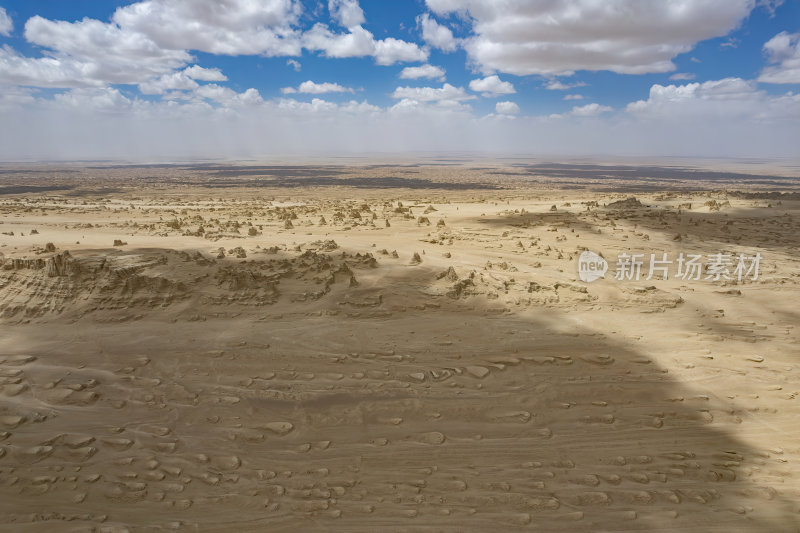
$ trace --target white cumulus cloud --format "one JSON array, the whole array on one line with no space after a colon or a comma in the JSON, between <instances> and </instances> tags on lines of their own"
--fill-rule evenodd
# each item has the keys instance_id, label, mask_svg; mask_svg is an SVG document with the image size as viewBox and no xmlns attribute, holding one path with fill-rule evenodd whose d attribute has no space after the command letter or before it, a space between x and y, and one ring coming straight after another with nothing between
<instances>
[{"instance_id":1,"label":"white cumulus cloud","mask_svg":"<svg viewBox=\"0 0 800 533\"><path fill-rule=\"evenodd\" d=\"M573 115L582 117L595 116L605 113L613 111L613 108L595 103L592 103L582 106L575 107L569 112Z\"/></svg>"},{"instance_id":2,"label":"white cumulus cloud","mask_svg":"<svg viewBox=\"0 0 800 533\"><path fill-rule=\"evenodd\" d=\"M441 88L427 87L397 87L392 94L392 98L397 99L405 99L420 102L443 101L462 101L476 98L468 94L463 87L456 87L450 84L446 83Z\"/></svg>"},{"instance_id":3,"label":"white cumulus cloud","mask_svg":"<svg viewBox=\"0 0 800 533\"><path fill-rule=\"evenodd\" d=\"M501 102L496 102L495 109L498 114L505 115L513 115L517 114L521 111L519 107L516 103L509 101L505 101Z\"/></svg>"},{"instance_id":4,"label":"white cumulus cloud","mask_svg":"<svg viewBox=\"0 0 800 533\"><path fill-rule=\"evenodd\" d=\"M25 36L28 41L51 50L44 58L30 58L19 56L13 61L30 68L28 74L33 85L39 85L36 81L37 76L43 78L41 86L77 87L110 83L135 83L170 72L188 62L191 57L186 51L162 48L144 35L124 30L117 26L90 19L84 19L78 22L52 21L35 15L25 23ZM0 65L0 79L14 76L12 72ZM7 60L12 54L10 49L5 49Z\"/></svg>"},{"instance_id":5,"label":"white cumulus cloud","mask_svg":"<svg viewBox=\"0 0 800 533\"><path fill-rule=\"evenodd\" d=\"M705 82L663 86L655 83L650 89L648 99L629 103L626 110L635 115L652 119L663 119L674 121L716 120L721 119L727 121L738 120L745 124L754 122L796 120L800 117L800 95L791 93L777 96L770 95L765 91L758 89L757 82L738 78L727 78Z\"/></svg>"},{"instance_id":6,"label":"white cumulus cloud","mask_svg":"<svg viewBox=\"0 0 800 533\"><path fill-rule=\"evenodd\" d=\"M193 65L186 68L183 72L191 79L204 81L227 81L228 78L217 68L205 68L197 65Z\"/></svg>"},{"instance_id":7,"label":"white cumulus cloud","mask_svg":"<svg viewBox=\"0 0 800 533\"><path fill-rule=\"evenodd\" d=\"M328 6L331 16L343 26L349 28L362 25L366 22L363 11L360 6L358 0L329 0Z\"/></svg>"},{"instance_id":8,"label":"white cumulus cloud","mask_svg":"<svg viewBox=\"0 0 800 533\"><path fill-rule=\"evenodd\" d=\"M242 93L238 93L227 87L221 86L214 84L200 86L196 91L196 95L214 101L222 105L227 107L250 106L262 103L263 99L257 90L253 88L248 89Z\"/></svg>"},{"instance_id":9,"label":"white cumulus cloud","mask_svg":"<svg viewBox=\"0 0 800 533\"><path fill-rule=\"evenodd\" d=\"M325 25L317 22L304 36L304 46L311 51L321 51L326 57L341 58L370 56L374 54L375 44L372 33L359 26L354 27L347 33L336 34Z\"/></svg>"},{"instance_id":10,"label":"white cumulus cloud","mask_svg":"<svg viewBox=\"0 0 800 533\"><path fill-rule=\"evenodd\" d=\"M489 97L507 94L514 94L516 91L512 83L506 81L502 81L497 75L493 75L480 79L472 80L469 84L469 88L476 92L481 92L485 97Z\"/></svg>"},{"instance_id":11,"label":"white cumulus cloud","mask_svg":"<svg viewBox=\"0 0 800 533\"><path fill-rule=\"evenodd\" d=\"M99 86L104 84L103 80L92 75L97 73L98 68L96 64L86 63L67 57L57 58L53 57L29 58L20 54L7 45L0 48L0 83L7 84L53 88Z\"/></svg>"},{"instance_id":12,"label":"white cumulus cloud","mask_svg":"<svg viewBox=\"0 0 800 533\"><path fill-rule=\"evenodd\" d=\"M419 47L417 44L400 40L393 38L386 38L375 43L375 55L376 63L380 65L391 65L397 62L421 62L428 60L428 52Z\"/></svg>"},{"instance_id":13,"label":"white cumulus cloud","mask_svg":"<svg viewBox=\"0 0 800 533\"><path fill-rule=\"evenodd\" d=\"M755 6L754 0L612 0L574 0L566 3L549 0L508 0L492 2L484 0L426 0L427 7L436 14L468 13L472 21L472 35L462 43L472 61L485 71L497 71L520 75L538 74L547 75L569 74L578 70L608 70L620 73L639 74L674 70L673 58L692 49L697 42L726 34L739 25Z\"/></svg>"},{"instance_id":14,"label":"white cumulus cloud","mask_svg":"<svg viewBox=\"0 0 800 533\"><path fill-rule=\"evenodd\" d=\"M318 98L313 98L311 102L304 102L292 99L284 99L279 102L278 107L283 110L298 111L302 111L308 113L316 113L331 112L335 111L338 107L335 103Z\"/></svg>"},{"instance_id":15,"label":"white cumulus cloud","mask_svg":"<svg viewBox=\"0 0 800 533\"><path fill-rule=\"evenodd\" d=\"M436 79L443 81L445 77L445 70L441 67L425 64L425 65L410 67L405 67L401 72L399 76L402 79L418 79L422 78L429 79Z\"/></svg>"},{"instance_id":16,"label":"white cumulus cloud","mask_svg":"<svg viewBox=\"0 0 800 533\"><path fill-rule=\"evenodd\" d=\"M370 113L374 114L382 111L380 107L370 104L365 100L360 102L352 100L344 104L339 105L339 109L347 113L353 113L357 114L364 113Z\"/></svg>"},{"instance_id":17,"label":"white cumulus cloud","mask_svg":"<svg viewBox=\"0 0 800 533\"><path fill-rule=\"evenodd\" d=\"M562 114L554 114L550 115L550 118L583 117L597 117L606 113L613 111L612 107L603 105L596 103L592 103L581 106L574 106L569 112Z\"/></svg>"},{"instance_id":18,"label":"white cumulus cloud","mask_svg":"<svg viewBox=\"0 0 800 533\"><path fill-rule=\"evenodd\" d=\"M71 108L79 110L83 112L92 111L101 111L117 113L125 112L134 103L117 89L113 88L77 88L66 92L55 95L53 102L61 108Z\"/></svg>"},{"instance_id":19,"label":"white cumulus cloud","mask_svg":"<svg viewBox=\"0 0 800 533\"><path fill-rule=\"evenodd\" d=\"M310 94L339 93L347 92L352 93L354 90L336 83L327 82L319 83L309 80L302 83L296 88L288 87L280 90L285 94L301 93Z\"/></svg>"},{"instance_id":20,"label":"white cumulus cloud","mask_svg":"<svg viewBox=\"0 0 800 533\"><path fill-rule=\"evenodd\" d=\"M452 52L456 50L458 42L455 38L451 29L440 24L426 13L417 17L417 22L421 28L423 40L429 45L447 52Z\"/></svg>"},{"instance_id":21,"label":"white cumulus cloud","mask_svg":"<svg viewBox=\"0 0 800 533\"><path fill-rule=\"evenodd\" d=\"M163 48L175 50L187 49L217 54L236 55L295 56L301 53L300 33L294 27L303 8L298 1L289 0L143 0L117 9L111 20L122 29L144 35Z\"/></svg>"},{"instance_id":22,"label":"white cumulus cloud","mask_svg":"<svg viewBox=\"0 0 800 533\"><path fill-rule=\"evenodd\" d=\"M142 94L165 94L171 91L190 91L198 88L199 84L194 80L207 81L227 81L227 77L217 68L206 68L194 65L183 70L163 75L158 78L149 80L139 84L139 89Z\"/></svg>"},{"instance_id":23,"label":"white cumulus cloud","mask_svg":"<svg viewBox=\"0 0 800 533\"><path fill-rule=\"evenodd\" d=\"M224 55L299 56L304 46L327 57L340 58L372 56L378 66L406 62L426 62L429 52L415 43L391 37L378 40L360 25L365 19L357 0L329 0L329 9L333 18L349 29L343 33L332 32L326 24L318 23L305 32L299 29L302 6L300 0L142 0L116 9L109 22L88 18L73 22L53 20L33 15L25 25L25 37L29 42L42 48L42 57L28 57L7 46L0 49L0 83L51 88L80 88L127 84L139 85L147 94L167 94L171 91L194 90L198 81L227 81L218 69L205 69L196 65L182 71L193 59L192 51ZM3 10L0 14L0 33L11 31L11 21ZM288 64L298 70L301 63L290 59Z\"/></svg>"},{"instance_id":24,"label":"white cumulus cloud","mask_svg":"<svg viewBox=\"0 0 800 533\"><path fill-rule=\"evenodd\" d=\"M759 81L767 83L784 84L800 84L800 33L792 34L784 31L776 35L764 44L763 50L767 56L769 62L773 64L765 68L759 76Z\"/></svg>"},{"instance_id":25,"label":"white cumulus cloud","mask_svg":"<svg viewBox=\"0 0 800 533\"><path fill-rule=\"evenodd\" d=\"M551 90L569 90L573 88L582 87L587 85L583 82L575 82L566 84L558 80L550 80L545 86L546 89Z\"/></svg>"},{"instance_id":26,"label":"white cumulus cloud","mask_svg":"<svg viewBox=\"0 0 800 533\"><path fill-rule=\"evenodd\" d=\"M304 102L289 98L285 98L278 101L277 106L278 110L309 115L317 115L343 113L354 115L373 114L382 111L379 107L369 104L366 100L360 102L353 100L340 104L319 98L314 98L309 102ZM265 109L269 112L269 106Z\"/></svg>"},{"instance_id":27,"label":"white cumulus cloud","mask_svg":"<svg viewBox=\"0 0 800 533\"><path fill-rule=\"evenodd\" d=\"M38 16L31 17L25 24L25 36L28 41L43 48L43 57L35 58L24 56L6 47L0 59L0 82L23 84L45 87L79 88L115 84L144 84L153 92L177 86L190 89L191 83L186 78L207 81L226 81L217 71L202 72L196 69L180 74L176 72L192 60L191 50L222 54L299 55L301 48L300 32L291 26L297 22L301 7L296 0L145 0L116 9L110 23L88 18L73 22L51 20Z\"/></svg>"},{"instance_id":28,"label":"white cumulus cloud","mask_svg":"<svg viewBox=\"0 0 800 533\"><path fill-rule=\"evenodd\" d=\"M321 51L326 57L341 58L373 56L378 65L389 65L399 62L405 62L426 61L429 53L421 48L417 44L393 38L388 38L381 40L375 40L372 33L360 26L351 27L347 33L334 33L325 24L317 23L304 36L304 46L311 51Z\"/></svg>"},{"instance_id":29,"label":"white cumulus cloud","mask_svg":"<svg viewBox=\"0 0 800 533\"><path fill-rule=\"evenodd\" d=\"M170 74L166 74L157 79L149 81L139 84L139 89L142 94L163 94L168 91L173 90L193 90L200 86L194 80L183 71Z\"/></svg>"},{"instance_id":30,"label":"white cumulus cloud","mask_svg":"<svg viewBox=\"0 0 800 533\"><path fill-rule=\"evenodd\" d=\"M3 7L0 7L0 35L10 36L13 29L13 23L11 18Z\"/></svg>"}]
</instances>

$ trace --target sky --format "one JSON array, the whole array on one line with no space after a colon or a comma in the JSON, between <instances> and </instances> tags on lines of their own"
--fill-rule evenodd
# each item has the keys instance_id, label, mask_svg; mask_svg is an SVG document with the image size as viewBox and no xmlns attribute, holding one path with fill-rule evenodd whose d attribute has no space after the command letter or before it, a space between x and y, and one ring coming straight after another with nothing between
<instances>
[{"instance_id":1,"label":"sky","mask_svg":"<svg viewBox=\"0 0 800 533\"><path fill-rule=\"evenodd\" d=\"M104 159L149 160L248 159L278 156L427 153L512 154L530 156L668 156L787 160L800 160L800 0L50 0L0 0L0 161Z\"/></svg>"}]
</instances>

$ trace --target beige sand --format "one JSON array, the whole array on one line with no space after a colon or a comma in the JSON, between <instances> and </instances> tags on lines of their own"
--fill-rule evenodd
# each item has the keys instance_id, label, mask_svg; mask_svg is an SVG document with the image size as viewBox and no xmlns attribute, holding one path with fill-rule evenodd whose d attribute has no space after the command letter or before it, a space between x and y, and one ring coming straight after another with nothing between
<instances>
[{"instance_id":1,"label":"beige sand","mask_svg":"<svg viewBox=\"0 0 800 533\"><path fill-rule=\"evenodd\" d=\"M624 177L556 176L539 168L453 166L229 168L173 167L116 168L36 167L6 170L0 188L0 531L612 531L777 532L800 531L800 352L797 332L800 271L800 200L794 180L704 177L672 180L636 168ZM614 280L614 261L620 253L762 254L758 281ZM578 280L577 257L585 249L602 253L612 265L607 279L588 284Z\"/></svg>"}]
</instances>

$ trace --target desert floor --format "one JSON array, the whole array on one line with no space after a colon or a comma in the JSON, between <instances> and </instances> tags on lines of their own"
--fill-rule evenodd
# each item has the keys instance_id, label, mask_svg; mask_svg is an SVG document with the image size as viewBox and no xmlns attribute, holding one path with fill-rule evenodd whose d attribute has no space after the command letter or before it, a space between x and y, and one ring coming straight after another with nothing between
<instances>
[{"instance_id":1,"label":"desert floor","mask_svg":"<svg viewBox=\"0 0 800 533\"><path fill-rule=\"evenodd\" d=\"M0 531L325 531L364 532L605 531L800 532L800 182L793 178L653 167L444 162L420 165L7 165L0 168ZM761 254L759 279L710 279L679 279L646 278L651 253L676 259L681 254ZM605 278L588 284L578 277L578 256L584 249L602 254L611 266ZM646 255L641 279L614 279L620 253Z\"/></svg>"}]
</instances>

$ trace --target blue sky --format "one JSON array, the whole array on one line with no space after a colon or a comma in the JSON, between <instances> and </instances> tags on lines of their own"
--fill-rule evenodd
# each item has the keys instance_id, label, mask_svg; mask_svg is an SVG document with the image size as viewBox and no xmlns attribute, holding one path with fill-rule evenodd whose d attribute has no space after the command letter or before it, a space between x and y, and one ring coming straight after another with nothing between
<instances>
[{"instance_id":1,"label":"blue sky","mask_svg":"<svg viewBox=\"0 0 800 533\"><path fill-rule=\"evenodd\" d=\"M800 105L800 0L578 0L559 2L540 0L179 0L99 1L0 0L0 118L25 130L0 129L0 158L59 157L66 151L90 155L104 149L121 156L160 156L206 153L214 147L202 141L161 141L151 148L139 138L140 152L128 154L124 150L145 127L165 127L174 137L224 123L229 138L241 138L248 147L239 154L219 149L219 157L266 153L255 136L269 139L270 150L302 151L448 149L522 152L534 145L554 153L751 156L793 157ZM67 121L85 128L88 139L84 146L60 137ZM92 139L90 124L101 124L117 138ZM56 149L34 141L37 137L60 139ZM424 78L419 68L444 71ZM652 144L641 140L654 131Z\"/></svg>"}]
</instances>

